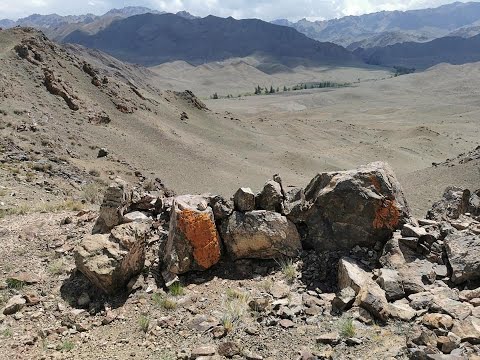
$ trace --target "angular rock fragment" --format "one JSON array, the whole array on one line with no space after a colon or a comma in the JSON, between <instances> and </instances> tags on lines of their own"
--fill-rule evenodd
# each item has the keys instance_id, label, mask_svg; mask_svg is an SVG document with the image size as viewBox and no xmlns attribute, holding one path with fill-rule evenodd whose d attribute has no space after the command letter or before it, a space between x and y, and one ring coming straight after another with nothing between
<instances>
[{"instance_id":1,"label":"angular rock fragment","mask_svg":"<svg viewBox=\"0 0 480 360\"><path fill-rule=\"evenodd\" d=\"M24 297L20 295L16 295L11 298L8 301L3 310L3 314L6 315L11 315L16 313L22 309L25 305L26 301Z\"/></svg>"},{"instance_id":2,"label":"angular rock fragment","mask_svg":"<svg viewBox=\"0 0 480 360\"><path fill-rule=\"evenodd\" d=\"M352 306L355 300L356 295L355 290L354 290L350 287L345 287L336 294L336 296L332 302L332 307L340 311L344 311Z\"/></svg>"},{"instance_id":3,"label":"angular rock fragment","mask_svg":"<svg viewBox=\"0 0 480 360\"><path fill-rule=\"evenodd\" d=\"M113 294L123 290L131 279L143 270L145 261L145 249L146 245L145 236L145 232L138 228L134 229L129 225L125 225L124 228L111 231L116 235L104 234L98 234L86 236L75 250L75 262L78 270L82 272L94 285L108 294Z\"/></svg>"},{"instance_id":4,"label":"angular rock fragment","mask_svg":"<svg viewBox=\"0 0 480 360\"><path fill-rule=\"evenodd\" d=\"M238 189L234 196L234 204L235 210L242 212L252 211L255 210L255 195L251 189L249 188L241 188L239 189Z\"/></svg>"},{"instance_id":5,"label":"angular rock fragment","mask_svg":"<svg viewBox=\"0 0 480 360\"><path fill-rule=\"evenodd\" d=\"M455 321L451 332L458 336L463 343L467 341L473 344L480 344L480 319L476 318L471 315L462 321Z\"/></svg>"},{"instance_id":6,"label":"angular rock fragment","mask_svg":"<svg viewBox=\"0 0 480 360\"><path fill-rule=\"evenodd\" d=\"M445 247L449 263L452 269L451 281L456 284L460 284L466 281L480 279L480 236L466 233L453 233L445 238Z\"/></svg>"},{"instance_id":7,"label":"angular rock fragment","mask_svg":"<svg viewBox=\"0 0 480 360\"><path fill-rule=\"evenodd\" d=\"M263 189L258 195L256 199L256 205L259 210L263 210L272 211L280 213L284 212L283 211L283 195L281 185L277 181L271 180L265 184Z\"/></svg>"},{"instance_id":8,"label":"angular rock fragment","mask_svg":"<svg viewBox=\"0 0 480 360\"><path fill-rule=\"evenodd\" d=\"M296 256L301 249L300 237L294 224L285 217L278 213L269 211L260 210L244 213L238 212L234 212L222 227L222 235L226 249L229 254L233 259L248 258L269 259Z\"/></svg>"},{"instance_id":9,"label":"angular rock fragment","mask_svg":"<svg viewBox=\"0 0 480 360\"><path fill-rule=\"evenodd\" d=\"M397 300L403 298L405 295L402 282L399 273L395 270L383 268L380 271L377 282L380 286L385 292L386 296L389 301Z\"/></svg>"}]
</instances>

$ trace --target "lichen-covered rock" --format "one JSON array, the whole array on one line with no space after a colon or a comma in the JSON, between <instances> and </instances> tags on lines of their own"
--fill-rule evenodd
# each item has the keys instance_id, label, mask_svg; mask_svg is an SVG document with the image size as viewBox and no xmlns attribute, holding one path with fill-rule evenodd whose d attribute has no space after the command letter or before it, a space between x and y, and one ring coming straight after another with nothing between
<instances>
[{"instance_id":1,"label":"lichen-covered rock","mask_svg":"<svg viewBox=\"0 0 480 360\"><path fill-rule=\"evenodd\" d=\"M446 254L452 270L451 281L457 285L469 280L476 280L480 279L480 236L466 233L454 233L446 237L445 242Z\"/></svg>"},{"instance_id":2,"label":"lichen-covered rock","mask_svg":"<svg viewBox=\"0 0 480 360\"><path fill-rule=\"evenodd\" d=\"M99 216L93 230L93 233L107 233L114 227L122 223L125 210L128 208L131 202L131 190L127 183L120 179L118 179L109 186L106 192L99 212Z\"/></svg>"},{"instance_id":3,"label":"lichen-covered rock","mask_svg":"<svg viewBox=\"0 0 480 360\"><path fill-rule=\"evenodd\" d=\"M238 212L234 212L222 228L222 235L226 249L230 256L235 259L246 258L273 259L271 258L291 257L297 255L301 248L300 236L294 224L285 217L278 213L270 211L260 210L244 213Z\"/></svg>"},{"instance_id":4,"label":"lichen-covered rock","mask_svg":"<svg viewBox=\"0 0 480 360\"><path fill-rule=\"evenodd\" d=\"M145 251L146 245L144 229L136 228L140 224L130 224L120 225L121 229L113 229L111 234L97 234L86 236L75 250L75 262L78 270L82 272L94 285L108 294L113 294L123 290L129 281L143 270L145 261Z\"/></svg>"},{"instance_id":5,"label":"lichen-covered rock","mask_svg":"<svg viewBox=\"0 0 480 360\"><path fill-rule=\"evenodd\" d=\"M453 219L458 219L460 215L464 214L468 211L469 207L469 200L471 194L469 190L456 187L448 187L445 191L442 199L434 204L427 214L427 219L439 221Z\"/></svg>"},{"instance_id":6,"label":"lichen-covered rock","mask_svg":"<svg viewBox=\"0 0 480 360\"><path fill-rule=\"evenodd\" d=\"M348 250L357 245L361 246L372 247L378 242L385 243L392 235L393 231L400 228L410 218L410 211L401 187L397 180L393 171L387 163L377 162L349 171L323 173L316 176L305 189L305 199L306 203L304 210L293 216L289 216L295 223L303 226L306 231L303 239L306 245L321 251L334 250Z\"/></svg>"},{"instance_id":7,"label":"lichen-covered rock","mask_svg":"<svg viewBox=\"0 0 480 360\"><path fill-rule=\"evenodd\" d=\"M163 256L166 269L175 274L181 274L193 270L204 270L208 269L220 261L221 253L221 241L215 224L215 220L212 208L209 205L209 199L202 196L188 195L175 197L171 211L168 240L166 246Z\"/></svg>"}]
</instances>

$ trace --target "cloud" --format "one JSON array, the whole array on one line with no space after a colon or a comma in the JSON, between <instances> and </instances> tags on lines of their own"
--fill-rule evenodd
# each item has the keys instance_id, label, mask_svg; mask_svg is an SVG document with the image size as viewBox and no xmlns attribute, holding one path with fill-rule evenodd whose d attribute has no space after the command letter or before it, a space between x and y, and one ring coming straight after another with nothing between
<instances>
[{"instance_id":1,"label":"cloud","mask_svg":"<svg viewBox=\"0 0 480 360\"><path fill-rule=\"evenodd\" d=\"M311 19L326 19L348 15L354 15L385 10L404 10L438 6L453 1L451 0L320 0L135 0L96 0L80 1L50 0L0 0L0 18L17 18L36 13L46 14L51 13L57 13L62 15L90 13L101 14L114 7L119 8L126 6L145 6L154 9L172 12L186 10L195 15L204 16L211 14L224 17L231 16L238 18L260 18L267 20L282 18L297 20L305 17Z\"/></svg>"}]
</instances>

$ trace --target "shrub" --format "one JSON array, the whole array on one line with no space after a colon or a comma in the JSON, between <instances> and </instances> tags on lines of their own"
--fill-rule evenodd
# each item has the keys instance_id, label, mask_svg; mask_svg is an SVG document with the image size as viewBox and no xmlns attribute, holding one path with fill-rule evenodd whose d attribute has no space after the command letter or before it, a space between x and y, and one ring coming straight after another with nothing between
<instances>
[{"instance_id":1,"label":"shrub","mask_svg":"<svg viewBox=\"0 0 480 360\"><path fill-rule=\"evenodd\" d=\"M340 335L345 338L354 337L356 333L356 329L352 318L347 318L340 323Z\"/></svg>"},{"instance_id":2,"label":"shrub","mask_svg":"<svg viewBox=\"0 0 480 360\"><path fill-rule=\"evenodd\" d=\"M287 283L292 284L295 280L297 277L297 272L295 264L293 260L294 259L281 259L277 261L284 276L287 282Z\"/></svg>"},{"instance_id":3,"label":"shrub","mask_svg":"<svg viewBox=\"0 0 480 360\"><path fill-rule=\"evenodd\" d=\"M185 291L181 283L180 282L176 282L169 287L169 293L174 296L181 296L185 294Z\"/></svg>"},{"instance_id":4,"label":"shrub","mask_svg":"<svg viewBox=\"0 0 480 360\"><path fill-rule=\"evenodd\" d=\"M9 289L17 289L17 290L21 289L25 286L25 282L24 282L20 280L11 278L7 278L6 282Z\"/></svg>"},{"instance_id":5,"label":"shrub","mask_svg":"<svg viewBox=\"0 0 480 360\"><path fill-rule=\"evenodd\" d=\"M152 302L153 300L154 304L166 310L171 310L175 309L177 305L176 300L171 297L163 295L165 294L155 293L152 297Z\"/></svg>"},{"instance_id":6,"label":"shrub","mask_svg":"<svg viewBox=\"0 0 480 360\"><path fill-rule=\"evenodd\" d=\"M92 204L97 204L101 203L103 196L104 188L105 187L97 183L91 183L86 185L85 185L82 190L82 195L83 199Z\"/></svg>"},{"instance_id":7,"label":"shrub","mask_svg":"<svg viewBox=\"0 0 480 360\"><path fill-rule=\"evenodd\" d=\"M147 316L143 315L142 314L139 318L138 322L141 330L146 334L150 326L150 320Z\"/></svg>"},{"instance_id":8,"label":"shrub","mask_svg":"<svg viewBox=\"0 0 480 360\"><path fill-rule=\"evenodd\" d=\"M65 352L69 352L74 349L75 344L71 341L67 340L63 342L60 347L60 351Z\"/></svg>"}]
</instances>

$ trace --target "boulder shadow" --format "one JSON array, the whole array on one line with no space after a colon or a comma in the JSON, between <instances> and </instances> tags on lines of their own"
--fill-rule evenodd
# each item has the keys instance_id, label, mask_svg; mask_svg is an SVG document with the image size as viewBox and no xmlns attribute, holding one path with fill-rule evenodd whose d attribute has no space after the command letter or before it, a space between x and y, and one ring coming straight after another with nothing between
<instances>
[{"instance_id":1,"label":"boulder shadow","mask_svg":"<svg viewBox=\"0 0 480 360\"><path fill-rule=\"evenodd\" d=\"M125 303L131 293L126 292L122 292L116 295L108 295L96 287L79 271L75 269L68 278L63 281L60 290L61 297L65 301L73 308L78 309L83 309L87 311L91 314L95 314L101 312L107 307L114 309L122 307ZM85 297L87 294L90 301L86 302L78 302L81 297Z\"/></svg>"}]
</instances>

